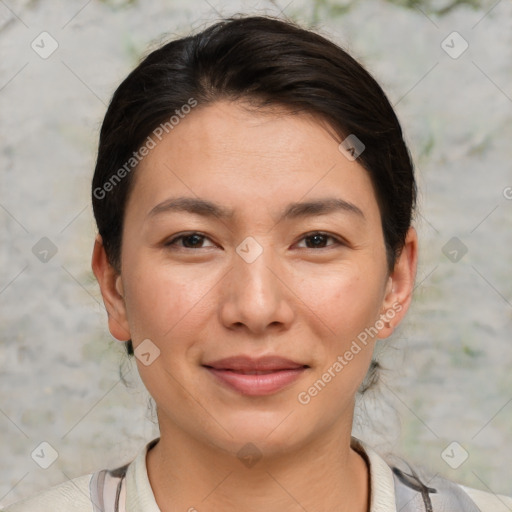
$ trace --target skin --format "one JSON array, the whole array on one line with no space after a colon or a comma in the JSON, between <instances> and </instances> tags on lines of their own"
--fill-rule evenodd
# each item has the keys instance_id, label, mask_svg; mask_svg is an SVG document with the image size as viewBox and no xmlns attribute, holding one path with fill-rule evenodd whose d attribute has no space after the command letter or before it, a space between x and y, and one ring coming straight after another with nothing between
<instances>
[{"instance_id":1,"label":"skin","mask_svg":"<svg viewBox=\"0 0 512 512\"><path fill-rule=\"evenodd\" d=\"M140 376L157 405L161 439L147 455L148 476L158 505L163 512L195 508L200 511L367 511L369 506L369 472L365 461L350 445L355 395L368 369L376 339L388 337L403 318L409 306L417 265L417 234L411 226L404 247L392 272L388 271L379 209L369 175L357 161L349 161L339 150L330 128L312 115L270 111L252 111L237 103L221 101L195 109L153 149L136 170L134 187L128 201L124 223L120 274L109 264L99 234L94 245L92 264L108 312L110 333L119 340L132 339L135 349L148 337L161 353L148 367L137 360ZM242 395L220 384L201 364L239 354L258 356L276 354L310 366L297 381L274 394L258 397ZM395 305L395 315L307 405L296 399L326 372L365 328L372 326ZM234 210L233 218L206 217L182 211L147 215L158 203L179 196L207 199ZM355 204L365 216L343 210L320 215L276 221L289 203L333 197ZM250 264L235 251L248 235L254 238L264 251ZM252 467L246 467L237 457L237 452L250 441L263 457ZM205 237L182 239L166 247L176 235L198 232ZM309 235L317 231L328 233L315 244Z\"/></svg>"}]
</instances>

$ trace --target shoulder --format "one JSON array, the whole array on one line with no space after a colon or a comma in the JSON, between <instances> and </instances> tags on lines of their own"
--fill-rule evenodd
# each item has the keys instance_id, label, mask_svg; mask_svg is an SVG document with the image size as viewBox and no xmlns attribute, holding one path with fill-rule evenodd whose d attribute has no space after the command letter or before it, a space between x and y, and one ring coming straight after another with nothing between
<instances>
[{"instance_id":1,"label":"shoulder","mask_svg":"<svg viewBox=\"0 0 512 512\"><path fill-rule=\"evenodd\" d=\"M353 436L351 446L366 455L370 470L371 512L393 511L410 512L426 511L443 512L512 512L512 497L493 493L469 487L441 476L420 465L412 464L393 454L381 455L372 449L369 445Z\"/></svg>"},{"instance_id":2,"label":"shoulder","mask_svg":"<svg viewBox=\"0 0 512 512\"><path fill-rule=\"evenodd\" d=\"M421 466L413 466L407 463L407 469L401 469L394 465L392 469L395 479L395 494L397 502L400 506L400 510L408 511L410 506L410 510L418 510L480 512L512 512L512 498L505 496L469 487L443 477L438 474L432 475L430 471Z\"/></svg>"},{"instance_id":3,"label":"shoulder","mask_svg":"<svg viewBox=\"0 0 512 512\"><path fill-rule=\"evenodd\" d=\"M479 508L483 512L510 512L512 509L512 497L507 496L484 491L460 485L461 488Z\"/></svg>"},{"instance_id":4,"label":"shoulder","mask_svg":"<svg viewBox=\"0 0 512 512\"><path fill-rule=\"evenodd\" d=\"M89 486L92 474L78 477L45 490L38 493L33 496L13 504L4 509L3 512L69 512L70 509L76 512L93 512L93 507L90 498L90 493Z\"/></svg>"}]
</instances>

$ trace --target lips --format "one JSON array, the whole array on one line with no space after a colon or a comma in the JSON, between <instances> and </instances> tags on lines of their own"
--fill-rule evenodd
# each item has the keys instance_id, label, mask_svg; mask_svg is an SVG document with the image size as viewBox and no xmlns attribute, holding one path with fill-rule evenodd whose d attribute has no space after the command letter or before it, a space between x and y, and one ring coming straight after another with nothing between
<instances>
[{"instance_id":1,"label":"lips","mask_svg":"<svg viewBox=\"0 0 512 512\"><path fill-rule=\"evenodd\" d=\"M257 396L272 394L286 387L296 381L310 366L277 356L267 356L259 358L253 358L246 356L236 356L207 363L202 365L223 385L244 395Z\"/></svg>"}]
</instances>

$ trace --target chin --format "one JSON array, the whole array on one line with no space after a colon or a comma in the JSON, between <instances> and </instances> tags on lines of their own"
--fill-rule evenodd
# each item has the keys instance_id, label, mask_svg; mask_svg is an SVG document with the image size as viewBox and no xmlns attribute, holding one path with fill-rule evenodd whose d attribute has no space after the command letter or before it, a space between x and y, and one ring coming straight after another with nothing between
<instances>
[{"instance_id":1,"label":"chin","mask_svg":"<svg viewBox=\"0 0 512 512\"><path fill-rule=\"evenodd\" d=\"M292 421L294 414L290 414L291 408L281 408L275 412L260 412L252 411L245 413L239 411L234 413L228 418L218 418L219 421L231 435L226 434L221 442L225 449L235 454L244 446L250 443L257 447L263 453L277 455L281 452L288 451L292 446L301 444L301 439L308 437L304 422Z\"/></svg>"}]
</instances>

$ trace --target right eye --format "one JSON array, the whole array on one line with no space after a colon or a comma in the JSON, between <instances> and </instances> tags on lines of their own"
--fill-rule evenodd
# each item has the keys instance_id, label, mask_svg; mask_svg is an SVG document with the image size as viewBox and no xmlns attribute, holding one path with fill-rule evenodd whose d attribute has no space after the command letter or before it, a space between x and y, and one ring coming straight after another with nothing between
<instances>
[{"instance_id":1,"label":"right eye","mask_svg":"<svg viewBox=\"0 0 512 512\"><path fill-rule=\"evenodd\" d=\"M177 247L181 249L199 249L202 247L199 247L204 241L208 239L207 236L197 232L190 232L192 233L182 234L177 236L164 243L165 247ZM178 242L182 242L179 245Z\"/></svg>"}]
</instances>

